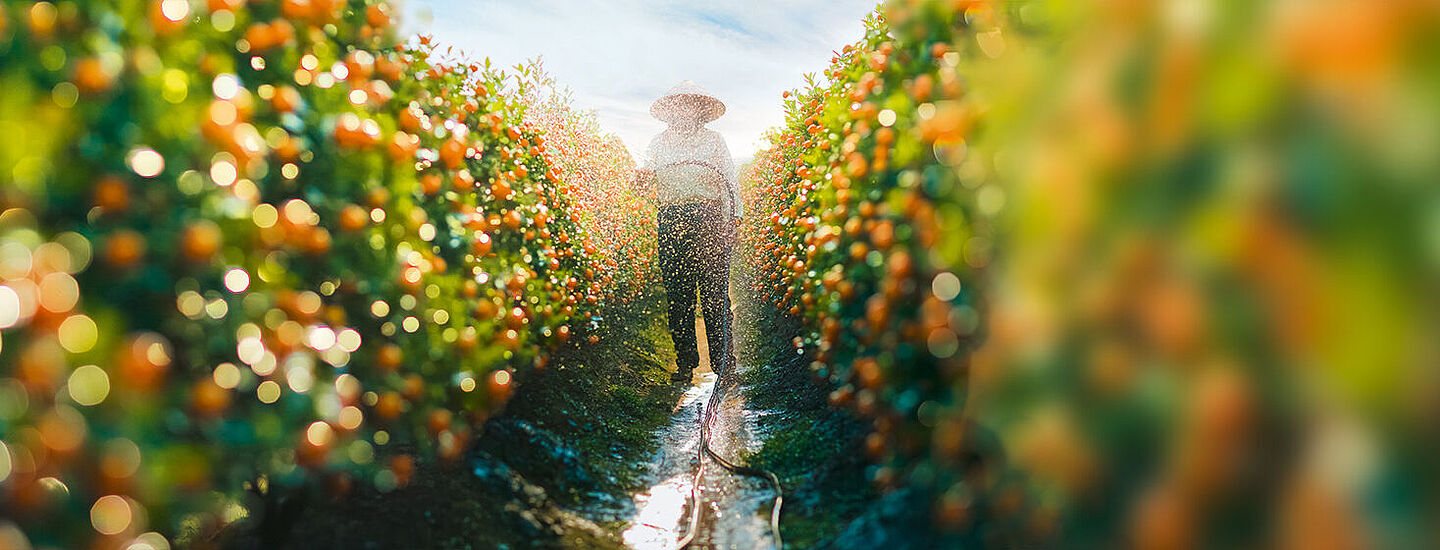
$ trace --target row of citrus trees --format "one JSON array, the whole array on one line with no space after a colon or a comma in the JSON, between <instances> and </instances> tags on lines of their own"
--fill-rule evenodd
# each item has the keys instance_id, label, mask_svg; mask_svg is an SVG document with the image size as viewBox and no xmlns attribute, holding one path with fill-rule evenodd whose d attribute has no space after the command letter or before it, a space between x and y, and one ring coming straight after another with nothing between
<instances>
[{"instance_id":1,"label":"row of citrus trees","mask_svg":"<svg viewBox=\"0 0 1440 550\"><path fill-rule=\"evenodd\" d=\"M541 61L536 60L519 68L526 108L524 123L545 135L564 192L575 204L572 213L589 235L594 235L593 254L600 270L590 290L614 302L627 302L637 299L658 280L655 210L651 200L629 183L635 164L620 137L602 130L594 112L575 108L570 91L557 85L544 69Z\"/></svg>"},{"instance_id":2,"label":"row of citrus trees","mask_svg":"<svg viewBox=\"0 0 1440 550\"><path fill-rule=\"evenodd\" d=\"M388 489L407 483L418 455L456 460L483 421L505 403L517 380L547 364L550 350L593 329L605 291L596 277L607 268L581 218L597 199L570 191L561 180L593 125L568 134L557 152L527 119L523 81L418 41L396 41L390 4L380 0L285 0L5 1L0 9L0 317L0 539L66 547L166 547L166 536L193 545L245 514L240 492L319 479L339 494L358 482ZM543 125L551 133L586 119L578 115ZM602 161L630 165L618 151Z\"/></svg>"},{"instance_id":3,"label":"row of citrus trees","mask_svg":"<svg viewBox=\"0 0 1440 550\"><path fill-rule=\"evenodd\" d=\"M1060 2L894 1L883 4L862 41L839 52L821 80L785 99L787 119L747 173L747 193L757 212L745 233L760 295L804 326L795 343L836 406L851 409L874 426L865 443L878 487L922 491L936 534L981 545L1044 541L1157 548L1270 544L1294 548L1422 545L1435 528L1423 519L1437 504L1424 488L1436 482L1433 440L1437 319L1439 165L1426 148L1440 142L1434 47L1440 14L1425 2L1110 3L1078 9Z\"/></svg>"}]
</instances>

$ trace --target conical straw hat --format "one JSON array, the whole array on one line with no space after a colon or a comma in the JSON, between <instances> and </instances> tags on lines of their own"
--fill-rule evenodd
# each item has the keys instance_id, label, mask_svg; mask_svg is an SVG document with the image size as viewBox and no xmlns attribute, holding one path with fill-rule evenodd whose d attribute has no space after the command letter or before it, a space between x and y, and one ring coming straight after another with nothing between
<instances>
[{"instance_id":1,"label":"conical straw hat","mask_svg":"<svg viewBox=\"0 0 1440 550\"><path fill-rule=\"evenodd\" d=\"M686 80L673 87L651 105L650 112L655 118L668 123L675 121L676 115L688 108L687 103L698 104L702 122L714 121L725 113L726 107L723 103L693 81Z\"/></svg>"}]
</instances>

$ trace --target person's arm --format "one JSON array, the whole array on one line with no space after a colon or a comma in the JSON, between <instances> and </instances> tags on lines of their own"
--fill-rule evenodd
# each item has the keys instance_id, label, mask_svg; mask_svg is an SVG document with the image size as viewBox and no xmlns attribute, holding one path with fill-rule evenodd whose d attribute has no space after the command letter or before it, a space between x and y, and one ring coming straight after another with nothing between
<instances>
[{"instance_id":1,"label":"person's arm","mask_svg":"<svg viewBox=\"0 0 1440 550\"><path fill-rule=\"evenodd\" d=\"M730 201L733 206L732 215L735 220L742 219L744 212L744 208L739 189L737 170L727 145L722 137L717 132L714 137L718 142L717 150L720 158L716 159L727 188Z\"/></svg>"}]
</instances>

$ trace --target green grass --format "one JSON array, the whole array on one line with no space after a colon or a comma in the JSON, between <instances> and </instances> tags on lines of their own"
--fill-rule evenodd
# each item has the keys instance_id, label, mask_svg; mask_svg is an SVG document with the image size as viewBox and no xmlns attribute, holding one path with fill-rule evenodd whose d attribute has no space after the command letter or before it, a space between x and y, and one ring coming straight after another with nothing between
<instances>
[{"instance_id":1,"label":"green grass","mask_svg":"<svg viewBox=\"0 0 1440 550\"><path fill-rule=\"evenodd\" d=\"M797 328L794 323L768 308L749 302L740 317L742 339L738 340L743 358L754 365L746 374L743 383L747 401L752 407L777 411L762 418L762 428L772 434L748 461L750 465L775 472L787 492L781 527L788 548L812 548L834 542L852 521L864 513L879 497L867 480L861 447L864 434L861 424L846 413L829 407L824 390L809 381L804 359L794 354L791 342Z\"/></svg>"}]
</instances>

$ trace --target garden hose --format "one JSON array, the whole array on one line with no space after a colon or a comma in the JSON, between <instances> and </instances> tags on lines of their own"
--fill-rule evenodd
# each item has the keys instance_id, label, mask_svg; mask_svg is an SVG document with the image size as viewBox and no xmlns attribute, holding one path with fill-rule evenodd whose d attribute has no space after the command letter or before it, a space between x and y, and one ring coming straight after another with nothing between
<instances>
[{"instance_id":1,"label":"garden hose","mask_svg":"<svg viewBox=\"0 0 1440 550\"><path fill-rule=\"evenodd\" d=\"M775 497L770 519L770 526L777 550L783 548L783 544L779 524L783 500L783 490L778 477L774 473L756 468L735 464L716 453L709 445L710 428L715 416L715 409L722 399L725 387L721 379L717 378L714 389L707 403L700 411L700 423L701 427L700 448L697 452L697 468L692 485L690 500L690 522L686 535L677 542L676 548L685 548L694 541L698 529L701 483L705 469L705 456L708 455L722 467L731 472L736 474L767 479L775 491Z\"/></svg>"}]
</instances>

